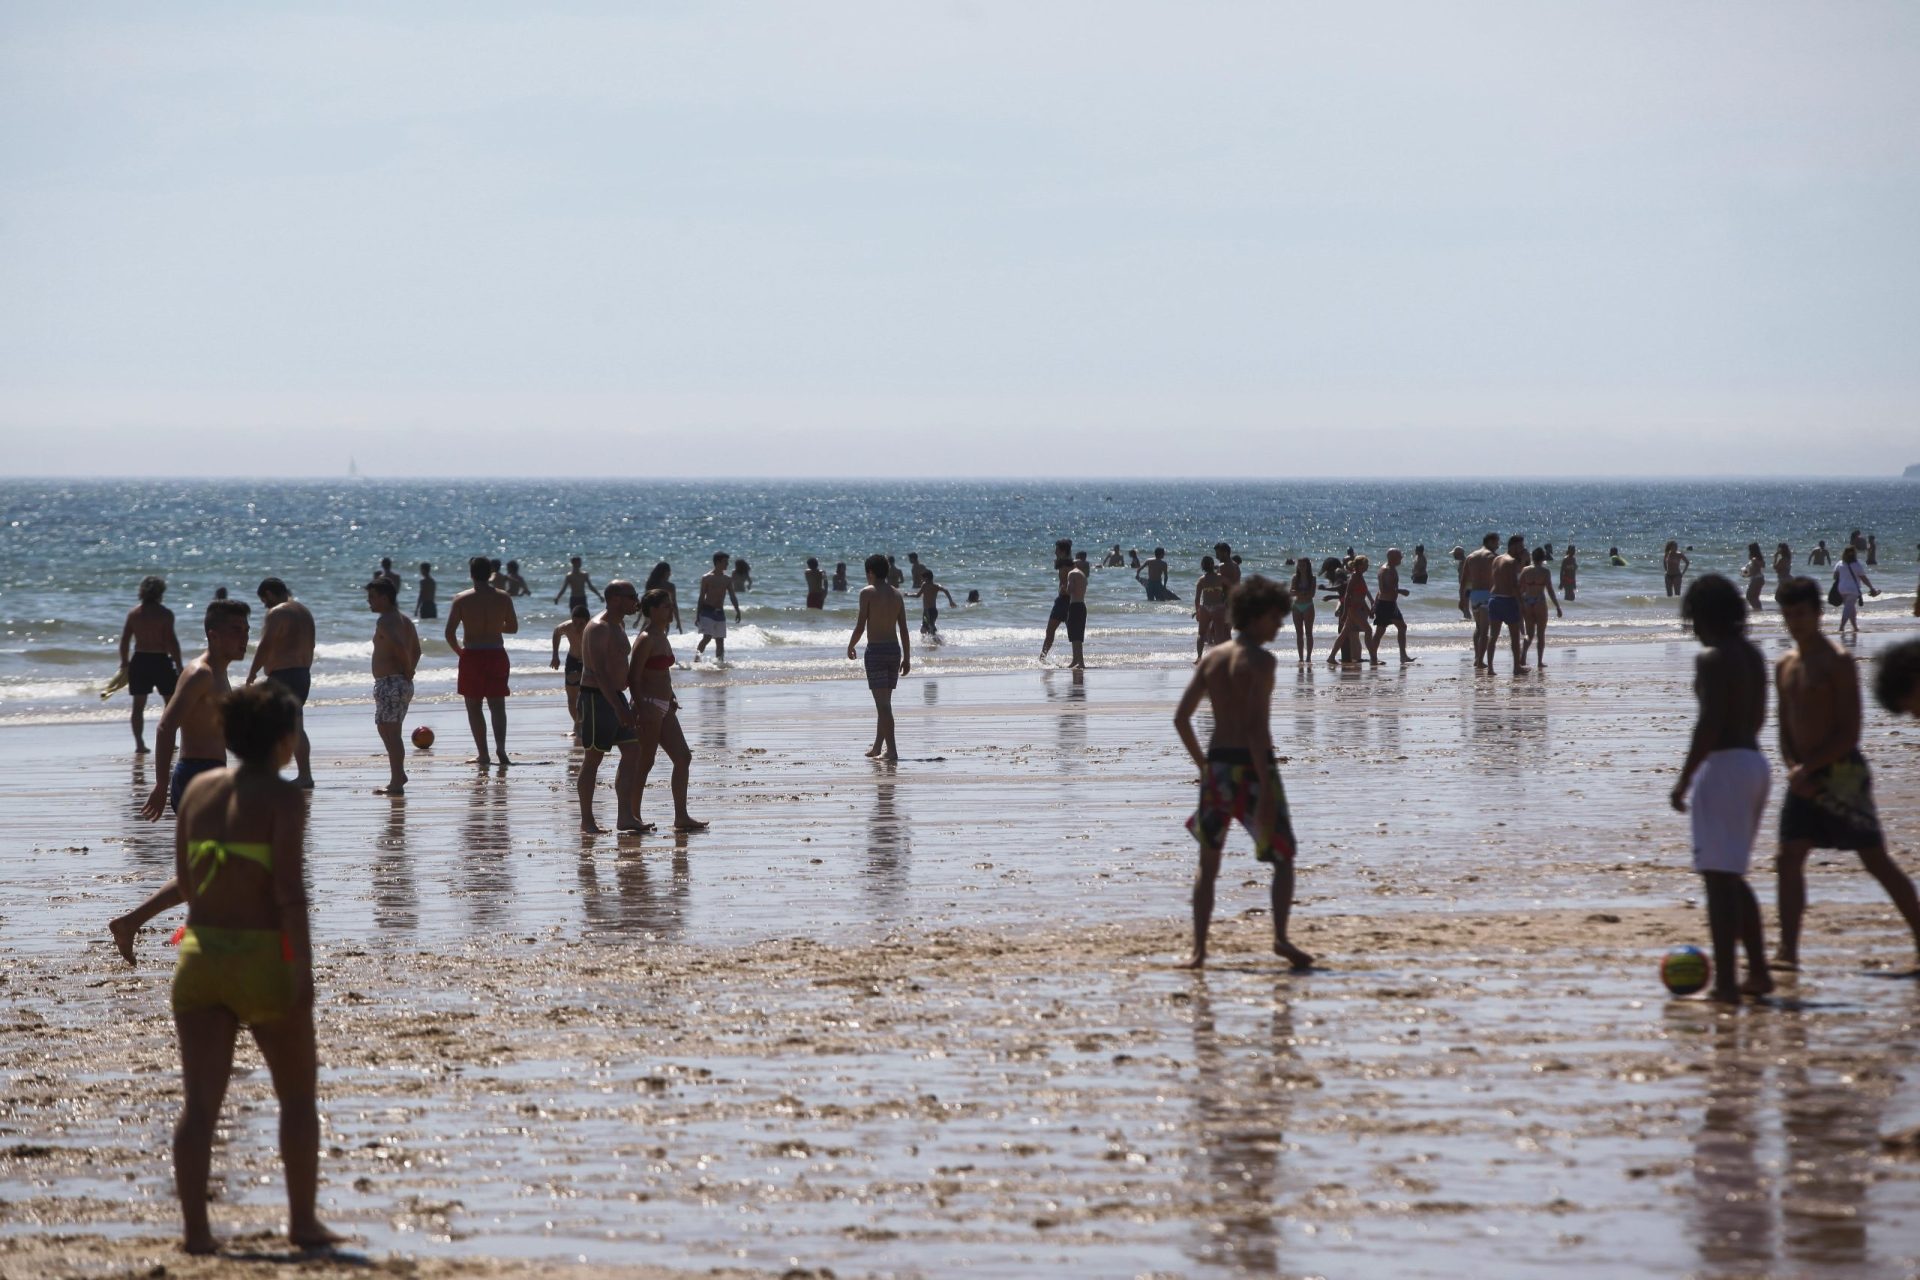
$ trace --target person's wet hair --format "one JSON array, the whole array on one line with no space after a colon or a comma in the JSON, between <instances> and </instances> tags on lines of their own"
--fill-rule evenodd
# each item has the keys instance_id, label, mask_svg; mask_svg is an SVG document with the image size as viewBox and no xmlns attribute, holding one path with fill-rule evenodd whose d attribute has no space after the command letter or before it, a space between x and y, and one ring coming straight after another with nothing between
<instances>
[{"instance_id":1,"label":"person's wet hair","mask_svg":"<svg viewBox=\"0 0 1920 1280\"><path fill-rule=\"evenodd\" d=\"M1421 555L1425 554L1425 549L1424 544L1416 544L1414 548L1414 553L1417 555Z\"/></svg>"},{"instance_id":2,"label":"person's wet hair","mask_svg":"<svg viewBox=\"0 0 1920 1280\"><path fill-rule=\"evenodd\" d=\"M584 604L573 608L570 615L572 620L577 621L587 621L591 619L591 612Z\"/></svg>"},{"instance_id":3,"label":"person's wet hair","mask_svg":"<svg viewBox=\"0 0 1920 1280\"><path fill-rule=\"evenodd\" d=\"M1212 556L1203 555L1200 562L1200 566L1203 574L1215 572L1216 564Z\"/></svg>"},{"instance_id":4,"label":"person's wet hair","mask_svg":"<svg viewBox=\"0 0 1920 1280\"><path fill-rule=\"evenodd\" d=\"M805 563L808 569L818 570L819 565L816 557L808 557Z\"/></svg>"},{"instance_id":5,"label":"person's wet hair","mask_svg":"<svg viewBox=\"0 0 1920 1280\"><path fill-rule=\"evenodd\" d=\"M888 575L889 569L887 557L877 553L868 556L864 562L864 568L865 572L884 581Z\"/></svg>"},{"instance_id":6,"label":"person's wet hair","mask_svg":"<svg viewBox=\"0 0 1920 1280\"><path fill-rule=\"evenodd\" d=\"M1920 682L1920 640L1908 640L1884 650L1874 662L1873 690L1876 701L1889 713L1900 714L1912 697L1916 684Z\"/></svg>"},{"instance_id":7,"label":"person's wet hair","mask_svg":"<svg viewBox=\"0 0 1920 1280\"><path fill-rule=\"evenodd\" d=\"M243 623L250 619L251 608L246 602L232 599L217 599L208 604L204 617L204 627L210 631L217 627L237 620Z\"/></svg>"},{"instance_id":8,"label":"person's wet hair","mask_svg":"<svg viewBox=\"0 0 1920 1280\"><path fill-rule=\"evenodd\" d=\"M1322 576L1330 577L1343 568L1338 557L1328 556L1323 559L1320 570Z\"/></svg>"},{"instance_id":9,"label":"person's wet hair","mask_svg":"<svg viewBox=\"0 0 1920 1280\"><path fill-rule=\"evenodd\" d=\"M574 556L569 560L573 567L578 568L582 565L582 557L578 556Z\"/></svg>"},{"instance_id":10,"label":"person's wet hair","mask_svg":"<svg viewBox=\"0 0 1920 1280\"><path fill-rule=\"evenodd\" d=\"M431 572L431 564L428 562L421 562L419 567L421 574L427 574Z\"/></svg>"},{"instance_id":11,"label":"person's wet hair","mask_svg":"<svg viewBox=\"0 0 1920 1280\"><path fill-rule=\"evenodd\" d=\"M508 560L506 563L506 568L511 571L517 572L519 568L519 562L516 560Z\"/></svg>"},{"instance_id":12,"label":"person's wet hair","mask_svg":"<svg viewBox=\"0 0 1920 1280\"><path fill-rule=\"evenodd\" d=\"M1545 563L1549 559L1547 551L1544 547L1536 547L1532 552L1532 562L1536 565Z\"/></svg>"},{"instance_id":13,"label":"person's wet hair","mask_svg":"<svg viewBox=\"0 0 1920 1280\"><path fill-rule=\"evenodd\" d=\"M1490 532L1483 536L1482 543L1483 547L1491 549L1499 544L1499 535L1495 532Z\"/></svg>"},{"instance_id":14,"label":"person's wet hair","mask_svg":"<svg viewBox=\"0 0 1920 1280\"><path fill-rule=\"evenodd\" d=\"M167 588L164 579L151 575L143 578L138 589L138 598L143 602L156 602L162 598Z\"/></svg>"},{"instance_id":15,"label":"person's wet hair","mask_svg":"<svg viewBox=\"0 0 1920 1280\"><path fill-rule=\"evenodd\" d=\"M747 561L742 560L734 561L734 574L750 574L750 567Z\"/></svg>"},{"instance_id":16,"label":"person's wet hair","mask_svg":"<svg viewBox=\"0 0 1920 1280\"><path fill-rule=\"evenodd\" d=\"M1677 541L1673 540L1669 540L1666 544L1664 550L1669 553L1677 551L1678 547Z\"/></svg>"},{"instance_id":17,"label":"person's wet hair","mask_svg":"<svg viewBox=\"0 0 1920 1280\"><path fill-rule=\"evenodd\" d=\"M1230 600L1231 618L1235 630L1244 631L1262 617L1273 612L1285 613L1291 608L1291 596L1285 586L1257 573L1245 578L1232 589Z\"/></svg>"},{"instance_id":18,"label":"person's wet hair","mask_svg":"<svg viewBox=\"0 0 1920 1280\"><path fill-rule=\"evenodd\" d=\"M383 577L379 577L367 583L365 589L385 596L390 602L397 600L397 589L390 579Z\"/></svg>"},{"instance_id":19,"label":"person's wet hair","mask_svg":"<svg viewBox=\"0 0 1920 1280\"><path fill-rule=\"evenodd\" d=\"M218 600L225 600L229 598L228 589L224 586L218 586L213 593L213 599Z\"/></svg>"},{"instance_id":20,"label":"person's wet hair","mask_svg":"<svg viewBox=\"0 0 1920 1280\"><path fill-rule=\"evenodd\" d=\"M226 748L244 764L274 766L276 748L297 728L300 708L293 694L275 680L265 680L236 689L222 701L222 710Z\"/></svg>"},{"instance_id":21,"label":"person's wet hair","mask_svg":"<svg viewBox=\"0 0 1920 1280\"><path fill-rule=\"evenodd\" d=\"M1820 587L1813 579L1802 576L1796 576L1781 584L1776 594L1776 601L1782 609L1811 604L1818 611L1824 603Z\"/></svg>"},{"instance_id":22,"label":"person's wet hair","mask_svg":"<svg viewBox=\"0 0 1920 1280\"><path fill-rule=\"evenodd\" d=\"M669 563L663 560L657 563L649 574L645 586L647 590L664 587L671 577L671 571Z\"/></svg>"},{"instance_id":23,"label":"person's wet hair","mask_svg":"<svg viewBox=\"0 0 1920 1280\"><path fill-rule=\"evenodd\" d=\"M715 551L711 557L712 561L715 565L722 565L729 561L731 555L723 551Z\"/></svg>"},{"instance_id":24,"label":"person's wet hair","mask_svg":"<svg viewBox=\"0 0 1920 1280\"><path fill-rule=\"evenodd\" d=\"M277 577L269 577L262 580L259 585L256 593L263 601L270 600L279 600L287 598L290 593L285 583Z\"/></svg>"},{"instance_id":25,"label":"person's wet hair","mask_svg":"<svg viewBox=\"0 0 1920 1280\"><path fill-rule=\"evenodd\" d=\"M488 582L491 576L491 563L486 557L480 556L470 557L469 564L470 579L477 584L483 584Z\"/></svg>"},{"instance_id":26,"label":"person's wet hair","mask_svg":"<svg viewBox=\"0 0 1920 1280\"><path fill-rule=\"evenodd\" d=\"M502 561L497 558L490 558L488 562L490 570L496 573L500 571L502 567Z\"/></svg>"},{"instance_id":27,"label":"person's wet hair","mask_svg":"<svg viewBox=\"0 0 1920 1280\"><path fill-rule=\"evenodd\" d=\"M1525 536L1516 534L1510 536L1507 540L1507 546L1509 554L1517 548L1524 549L1525 545Z\"/></svg>"},{"instance_id":28,"label":"person's wet hair","mask_svg":"<svg viewBox=\"0 0 1920 1280\"><path fill-rule=\"evenodd\" d=\"M1164 557L1165 551L1163 547L1155 546L1153 554L1156 557Z\"/></svg>"},{"instance_id":29,"label":"person's wet hair","mask_svg":"<svg viewBox=\"0 0 1920 1280\"><path fill-rule=\"evenodd\" d=\"M648 616L656 609L671 602L671 593L662 588L650 588L642 595L639 602L639 608L642 616Z\"/></svg>"},{"instance_id":30,"label":"person's wet hair","mask_svg":"<svg viewBox=\"0 0 1920 1280\"><path fill-rule=\"evenodd\" d=\"M1754 559L1762 558L1762 552L1760 546L1757 542L1750 542L1748 545L1748 557Z\"/></svg>"},{"instance_id":31,"label":"person's wet hair","mask_svg":"<svg viewBox=\"0 0 1920 1280\"><path fill-rule=\"evenodd\" d=\"M1697 578L1688 588L1681 600L1681 618L1693 625L1698 634L1732 635L1744 630L1747 617L1747 607L1739 590L1732 581L1719 574L1708 574Z\"/></svg>"}]
</instances>

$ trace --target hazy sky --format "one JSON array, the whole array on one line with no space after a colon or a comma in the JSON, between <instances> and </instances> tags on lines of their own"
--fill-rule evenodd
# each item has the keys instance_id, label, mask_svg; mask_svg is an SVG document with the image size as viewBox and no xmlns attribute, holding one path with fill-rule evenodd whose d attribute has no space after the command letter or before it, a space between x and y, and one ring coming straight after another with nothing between
<instances>
[{"instance_id":1,"label":"hazy sky","mask_svg":"<svg viewBox=\"0 0 1920 1280\"><path fill-rule=\"evenodd\" d=\"M0 472L338 475L351 455L372 474L967 474L1230 475L1644 472L1886 474L1920 458L1920 11L1915 3L1089 4L1052 3L543 4L9 3L0 25Z\"/></svg>"}]
</instances>

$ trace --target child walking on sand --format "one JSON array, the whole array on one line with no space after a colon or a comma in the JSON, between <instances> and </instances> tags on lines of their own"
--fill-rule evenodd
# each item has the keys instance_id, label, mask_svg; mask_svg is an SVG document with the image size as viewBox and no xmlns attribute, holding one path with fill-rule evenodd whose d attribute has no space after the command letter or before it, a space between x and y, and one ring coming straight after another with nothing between
<instances>
[{"instance_id":1,"label":"child walking on sand","mask_svg":"<svg viewBox=\"0 0 1920 1280\"><path fill-rule=\"evenodd\" d=\"M1745 877L1770 789L1770 766L1758 747L1758 735L1765 718L1767 671L1765 660L1746 635L1746 607L1734 583L1718 574L1695 579L1683 597L1681 611L1705 649L1697 659L1695 687L1700 709L1684 766L1669 798L1675 811L1690 812L1694 866L1705 883L1713 956L1713 1000L1736 1004L1743 994L1761 996L1771 990L1758 903ZM1737 982L1737 957L1743 944L1747 955L1747 982Z\"/></svg>"},{"instance_id":2,"label":"child walking on sand","mask_svg":"<svg viewBox=\"0 0 1920 1280\"><path fill-rule=\"evenodd\" d=\"M1270 899L1274 933L1273 951L1299 970L1310 968L1314 958L1290 944L1287 931L1293 896L1295 846L1284 791L1273 752L1269 716L1277 660L1263 647L1273 639L1289 613L1291 601L1285 587L1254 574L1232 589L1229 602L1237 638L1208 651L1201 659L1174 715L1175 730L1200 771L1200 805L1186 826L1200 844L1199 864L1192 895L1193 951L1186 967L1203 968L1224 841L1229 825L1237 820L1253 834L1257 859L1273 865ZM1203 697L1210 703L1214 724L1208 749L1203 754L1191 721Z\"/></svg>"},{"instance_id":3,"label":"child walking on sand","mask_svg":"<svg viewBox=\"0 0 1920 1280\"><path fill-rule=\"evenodd\" d=\"M338 1242L316 1217L318 1141L313 981L303 866L306 802L304 792L278 775L294 754L299 728L299 705L284 687L270 681L241 688L223 701L226 746L241 763L197 776L186 789L176 825L176 874L188 907L170 999L181 1053L185 1100L174 1138L175 1179L184 1219L184 1250L212 1254L217 1247L207 1216L207 1190L214 1132L229 1079L237 1030L246 1025L267 1064L281 1109L280 1144L289 1200L289 1237L296 1246L314 1249Z\"/></svg>"}]
</instances>

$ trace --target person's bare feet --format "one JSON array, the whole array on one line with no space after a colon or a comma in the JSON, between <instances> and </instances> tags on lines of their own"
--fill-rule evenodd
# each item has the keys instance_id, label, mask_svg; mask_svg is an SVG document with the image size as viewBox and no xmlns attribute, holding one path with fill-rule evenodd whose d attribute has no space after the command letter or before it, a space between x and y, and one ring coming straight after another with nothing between
<instances>
[{"instance_id":1,"label":"person's bare feet","mask_svg":"<svg viewBox=\"0 0 1920 1280\"><path fill-rule=\"evenodd\" d=\"M210 1233L203 1235L189 1235L183 1239L181 1246L182 1252L190 1255L201 1256L211 1255L218 1252L218 1242Z\"/></svg>"},{"instance_id":2,"label":"person's bare feet","mask_svg":"<svg viewBox=\"0 0 1920 1280\"><path fill-rule=\"evenodd\" d=\"M137 930L124 915L109 922L109 928L116 948L127 964L131 966L136 964L134 945Z\"/></svg>"},{"instance_id":3,"label":"person's bare feet","mask_svg":"<svg viewBox=\"0 0 1920 1280\"><path fill-rule=\"evenodd\" d=\"M384 787L374 789L374 794L392 797L404 797L407 778L404 777L396 781L392 781Z\"/></svg>"},{"instance_id":4,"label":"person's bare feet","mask_svg":"<svg viewBox=\"0 0 1920 1280\"><path fill-rule=\"evenodd\" d=\"M1417 658L1411 657L1404 654L1400 656L1400 662L1403 664L1408 664L1417 662Z\"/></svg>"},{"instance_id":5,"label":"person's bare feet","mask_svg":"<svg viewBox=\"0 0 1920 1280\"><path fill-rule=\"evenodd\" d=\"M300 1249L311 1251L331 1249L347 1241L349 1237L331 1231L318 1221L314 1221L299 1228L289 1230L289 1241Z\"/></svg>"},{"instance_id":6,"label":"person's bare feet","mask_svg":"<svg viewBox=\"0 0 1920 1280\"><path fill-rule=\"evenodd\" d=\"M673 828L676 832L694 832L707 830L711 824L694 819L689 816L683 816L675 821Z\"/></svg>"},{"instance_id":7,"label":"person's bare feet","mask_svg":"<svg viewBox=\"0 0 1920 1280\"><path fill-rule=\"evenodd\" d=\"M896 750L887 750L878 758L884 761L889 762L896 763L900 760L900 756Z\"/></svg>"},{"instance_id":8,"label":"person's bare feet","mask_svg":"<svg viewBox=\"0 0 1920 1280\"><path fill-rule=\"evenodd\" d=\"M1769 962L1768 968L1773 971L1789 973L1798 973L1800 968L1797 956L1779 955Z\"/></svg>"},{"instance_id":9,"label":"person's bare feet","mask_svg":"<svg viewBox=\"0 0 1920 1280\"><path fill-rule=\"evenodd\" d=\"M311 775L304 777L297 777L293 781L293 785L300 789L307 790L313 790L315 786L314 780Z\"/></svg>"},{"instance_id":10,"label":"person's bare feet","mask_svg":"<svg viewBox=\"0 0 1920 1280\"><path fill-rule=\"evenodd\" d=\"M1742 995L1739 988L1726 988L1716 987L1708 993L1706 998L1711 1002L1720 1004L1737 1005L1741 1003Z\"/></svg>"},{"instance_id":11,"label":"person's bare feet","mask_svg":"<svg viewBox=\"0 0 1920 1280\"><path fill-rule=\"evenodd\" d=\"M464 763L475 765L482 770L490 768L492 763L490 757L485 755L477 755L472 757L467 758Z\"/></svg>"},{"instance_id":12,"label":"person's bare feet","mask_svg":"<svg viewBox=\"0 0 1920 1280\"><path fill-rule=\"evenodd\" d=\"M582 834L604 834L604 829L599 826L596 821L590 818L583 818L580 823L579 829Z\"/></svg>"},{"instance_id":13,"label":"person's bare feet","mask_svg":"<svg viewBox=\"0 0 1920 1280\"><path fill-rule=\"evenodd\" d=\"M1775 988L1774 980L1764 969L1751 973L1739 990L1746 995L1756 997L1763 997L1771 993Z\"/></svg>"},{"instance_id":14,"label":"person's bare feet","mask_svg":"<svg viewBox=\"0 0 1920 1280\"><path fill-rule=\"evenodd\" d=\"M1203 950L1193 953L1183 962L1176 967L1183 969L1199 971L1205 968L1206 954Z\"/></svg>"},{"instance_id":15,"label":"person's bare feet","mask_svg":"<svg viewBox=\"0 0 1920 1280\"><path fill-rule=\"evenodd\" d=\"M503 751L499 756L498 761L498 767L504 769L512 766L514 762L511 761Z\"/></svg>"},{"instance_id":16,"label":"person's bare feet","mask_svg":"<svg viewBox=\"0 0 1920 1280\"><path fill-rule=\"evenodd\" d=\"M149 750L144 741L136 740L136 745L134 749L134 754L139 755L149 754Z\"/></svg>"},{"instance_id":17,"label":"person's bare feet","mask_svg":"<svg viewBox=\"0 0 1920 1280\"><path fill-rule=\"evenodd\" d=\"M1523 664L1513 666L1511 674L1516 675L1525 673L1531 669Z\"/></svg>"},{"instance_id":18,"label":"person's bare feet","mask_svg":"<svg viewBox=\"0 0 1920 1280\"><path fill-rule=\"evenodd\" d=\"M646 834L657 830L657 824L645 822L639 819L625 819L617 824L617 830L622 833Z\"/></svg>"},{"instance_id":19,"label":"person's bare feet","mask_svg":"<svg viewBox=\"0 0 1920 1280\"><path fill-rule=\"evenodd\" d=\"M869 758L878 758L881 754L883 748L880 744L876 744L863 754Z\"/></svg>"},{"instance_id":20,"label":"person's bare feet","mask_svg":"<svg viewBox=\"0 0 1920 1280\"><path fill-rule=\"evenodd\" d=\"M1276 942L1273 949L1275 954L1287 960L1294 971L1305 971L1314 967L1314 957L1287 942Z\"/></svg>"}]
</instances>

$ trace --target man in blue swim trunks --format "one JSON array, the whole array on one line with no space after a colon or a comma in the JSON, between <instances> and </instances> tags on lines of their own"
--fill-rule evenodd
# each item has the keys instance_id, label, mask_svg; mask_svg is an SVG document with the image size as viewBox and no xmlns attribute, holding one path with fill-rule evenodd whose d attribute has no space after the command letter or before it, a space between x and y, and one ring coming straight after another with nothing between
<instances>
[{"instance_id":1,"label":"man in blue swim trunks","mask_svg":"<svg viewBox=\"0 0 1920 1280\"><path fill-rule=\"evenodd\" d=\"M1507 539L1507 550L1492 561L1492 589L1485 608L1488 632L1486 647L1486 669L1491 673L1502 625L1507 627L1513 659L1513 673L1518 674L1528 669L1524 660L1526 643L1520 599L1520 573L1527 567L1528 557L1524 537L1517 534Z\"/></svg>"},{"instance_id":2,"label":"man in blue swim trunks","mask_svg":"<svg viewBox=\"0 0 1920 1280\"><path fill-rule=\"evenodd\" d=\"M1482 546L1465 556L1460 566L1460 605L1463 615L1471 617L1474 624L1475 670L1490 669L1491 655L1490 629L1487 606L1492 594L1494 562L1499 541L1498 533L1490 532L1484 536Z\"/></svg>"},{"instance_id":3,"label":"man in blue swim trunks","mask_svg":"<svg viewBox=\"0 0 1920 1280\"><path fill-rule=\"evenodd\" d=\"M249 607L244 601L214 600L205 613L206 650L186 665L159 721L156 748L157 780L140 813L151 822L176 805L188 782L203 771L226 766L226 748L221 703L231 690L227 667L246 655L250 638ZM176 738L180 741L181 755L177 763L174 758Z\"/></svg>"}]
</instances>

